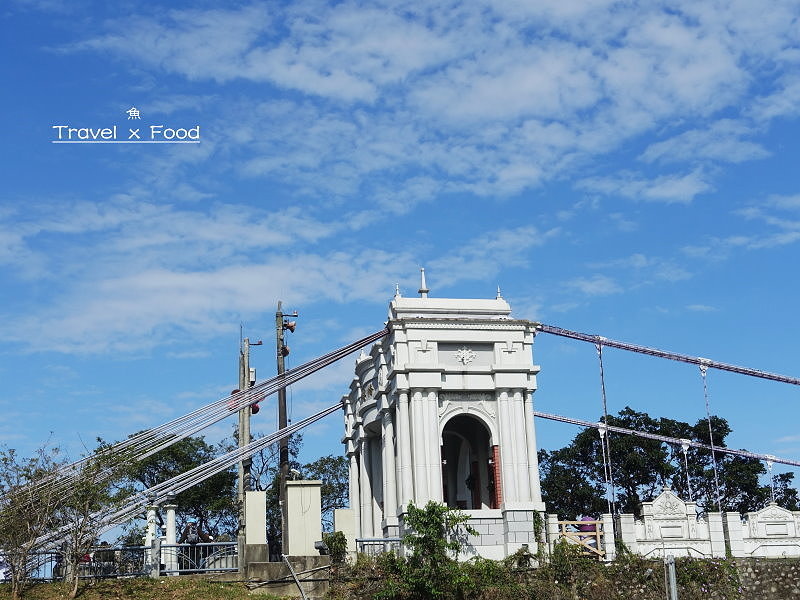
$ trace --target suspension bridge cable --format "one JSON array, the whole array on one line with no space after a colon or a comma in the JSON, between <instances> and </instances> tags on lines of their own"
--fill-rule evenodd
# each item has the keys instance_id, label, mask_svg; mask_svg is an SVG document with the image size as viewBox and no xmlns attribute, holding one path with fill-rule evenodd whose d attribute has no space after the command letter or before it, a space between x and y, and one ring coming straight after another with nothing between
<instances>
[{"instance_id":1,"label":"suspension bridge cable","mask_svg":"<svg viewBox=\"0 0 800 600\"><path fill-rule=\"evenodd\" d=\"M128 500L126 504L112 513L104 514L101 510L93 514L92 518L102 523L98 533L103 533L136 515L148 504L161 502L172 495L176 495L229 468L285 437L293 434L321 419L341 409L341 403L337 403L298 422L229 452L190 470L142 491L138 492ZM37 540L37 545L46 545L58 540L70 529L71 525L67 525L57 530L49 533Z\"/></svg>"},{"instance_id":2,"label":"suspension bridge cable","mask_svg":"<svg viewBox=\"0 0 800 600\"><path fill-rule=\"evenodd\" d=\"M572 331L558 327L539 323L534 323L535 329L540 332L597 344L601 343L606 346L643 354L706 367L794 385L800 385L800 378L767 372L742 366L734 365L700 357L696 357L618 341L599 336Z\"/></svg>"},{"instance_id":3,"label":"suspension bridge cable","mask_svg":"<svg viewBox=\"0 0 800 600\"><path fill-rule=\"evenodd\" d=\"M699 368L702 378L706 413L706 417L708 428L712 462L717 505L718 511L721 512L721 499L717 465L715 447L712 428L711 416L707 380L707 369L703 364Z\"/></svg>"},{"instance_id":4,"label":"suspension bridge cable","mask_svg":"<svg viewBox=\"0 0 800 600\"><path fill-rule=\"evenodd\" d=\"M691 440L673 437L595 422L591 422L549 413L533 411L535 417L576 425L587 428L604 428L618 433L656 440L667 443L679 445L683 443L691 447L710 451L712 446ZM775 463L783 464L800 468L800 461L781 458L766 454L761 454L748 451L716 446L716 452L761 460L771 460Z\"/></svg>"},{"instance_id":5,"label":"suspension bridge cable","mask_svg":"<svg viewBox=\"0 0 800 600\"><path fill-rule=\"evenodd\" d=\"M108 460L106 471L109 475L116 466L124 462L140 461L190 436L254 403L260 402L278 390L292 384L388 334L388 329L384 328L359 340L314 359L243 391L232 394L162 425L134 435L127 439L104 448L96 453L62 467L56 473L33 484L33 490L41 489L45 486L55 487L67 495L70 488L81 476L82 467L99 458Z\"/></svg>"},{"instance_id":6,"label":"suspension bridge cable","mask_svg":"<svg viewBox=\"0 0 800 600\"><path fill-rule=\"evenodd\" d=\"M611 513L616 515L616 491L613 477L611 451L610 444L610 433L605 430L600 430L601 444L603 451L604 472L606 473L606 478L607 494L610 488L611 500ZM595 346L598 356L602 402L604 419L605 424L608 422L607 400L604 375L604 369L601 343L596 343Z\"/></svg>"}]
</instances>

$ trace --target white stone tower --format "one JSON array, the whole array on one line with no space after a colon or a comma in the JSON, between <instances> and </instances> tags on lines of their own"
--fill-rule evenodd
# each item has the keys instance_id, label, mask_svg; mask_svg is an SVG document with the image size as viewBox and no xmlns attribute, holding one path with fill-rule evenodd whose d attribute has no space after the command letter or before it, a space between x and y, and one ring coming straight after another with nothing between
<instances>
[{"instance_id":1,"label":"white stone tower","mask_svg":"<svg viewBox=\"0 0 800 600\"><path fill-rule=\"evenodd\" d=\"M390 304L388 328L391 333L358 358L349 394L344 397L346 451L350 461L350 506L353 511L357 538L391 537L399 534L406 505L412 501L420 507L432 499L467 512L481 535L470 539L472 552L491 558L502 558L528 543L534 552L533 513L545 511L541 498L533 414L533 393L539 368L532 363L532 349L535 331L531 321L511 319L511 308L498 292L495 300L429 298L423 269L420 297L403 298L398 291Z\"/></svg>"}]
</instances>

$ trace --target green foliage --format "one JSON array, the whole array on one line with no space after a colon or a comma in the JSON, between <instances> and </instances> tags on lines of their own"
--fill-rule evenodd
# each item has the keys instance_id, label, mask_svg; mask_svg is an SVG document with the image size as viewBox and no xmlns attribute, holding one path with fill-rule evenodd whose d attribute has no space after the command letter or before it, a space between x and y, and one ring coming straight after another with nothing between
<instances>
[{"instance_id":1,"label":"green foliage","mask_svg":"<svg viewBox=\"0 0 800 600\"><path fill-rule=\"evenodd\" d=\"M196 519L202 530L216 537L224 533L236 535L238 514L236 500L236 473L231 471L223 471L177 495L175 502L177 505L178 527L180 531L190 517ZM132 489L148 489L173 477L212 460L220 454L220 449L211 446L201 437L187 437L139 462L131 462L126 475L127 482Z\"/></svg>"},{"instance_id":2,"label":"green foliage","mask_svg":"<svg viewBox=\"0 0 800 600\"><path fill-rule=\"evenodd\" d=\"M439 598L446 597L450 589L459 589L466 580L456 560L468 534L477 535L477 532L466 524L470 516L430 500L423 509L418 508L409 502L405 519L405 525L408 531L403 537L403 543L411 552L402 571L403 582L411 598Z\"/></svg>"},{"instance_id":3,"label":"green foliage","mask_svg":"<svg viewBox=\"0 0 800 600\"><path fill-rule=\"evenodd\" d=\"M347 555L347 540L345 534L339 530L335 532L326 532L322 534L322 539L328 548L331 564L335 567L341 566L345 563Z\"/></svg>"},{"instance_id":4,"label":"green foliage","mask_svg":"<svg viewBox=\"0 0 800 600\"><path fill-rule=\"evenodd\" d=\"M742 596L742 590L735 561L728 559L719 559L701 560L686 558L677 558L676 563L676 576L682 599L689 600L698 600L706 598L713 592L718 600L739 600Z\"/></svg>"},{"instance_id":5,"label":"green foliage","mask_svg":"<svg viewBox=\"0 0 800 600\"><path fill-rule=\"evenodd\" d=\"M597 430L589 428L579 433L568 446L551 452L541 450L539 456L543 499L551 510L563 518L572 519L582 514L597 514L607 511L601 443ZM653 499L666 483L683 499L690 499L683 453L680 446L632 436L611 434L610 440L612 472L617 494L618 511L639 515L641 502ZM760 485L759 478L767 472L759 460L717 453L716 457L720 486L722 510L745 512L761 508L771 499L771 487ZM708 421L703 417L694 424L663 418L655 418L627 407L615 415L609 415L607 422L611 425L709 444ZM711 454L706 450L690 448L688 452L688 473L693 498L704 511L716 511L716 492ZM776 499L780 505L793 509L799 505L797 491L791 487L793 473L784 473L776 476ZM712 415L711 422L715 446L723 447L731 429L725 419Z\"/></svg>"},{"instance_id":6,"label":"green foliage","mask_svg":"<svg viewBox=\"0 0 800 600\"><path fill-rule=\"evenodd\" d=\"M59 525L58 514L62 492L57 485L50 485L58 479L58 470L64 463L53 458L59 453L57 449L42 447L31 458L21 458L14 449L0 448L0 552L8 564L11 577L11 594L14 599L21 597L28 585L30 576L31 554L38 549L37 539Z\"/></svg>"}]
</instances>

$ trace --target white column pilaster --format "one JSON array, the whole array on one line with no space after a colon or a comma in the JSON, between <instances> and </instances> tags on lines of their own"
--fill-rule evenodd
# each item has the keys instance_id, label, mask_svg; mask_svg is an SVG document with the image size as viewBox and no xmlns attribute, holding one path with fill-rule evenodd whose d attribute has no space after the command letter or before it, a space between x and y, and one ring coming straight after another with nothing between
<instances>
[{"instance_id":1,"label":"white column pilaster","mask_svg":"<svg viewBox=\"0 0 800 600\"><path fill-rule=\"evenodd\" d=\"M498 418L500 429L500 453L501 463L503 503L518 502L518 497L516 475L514 467L516 460L514 450L514 431L509 410L509 399L507 390L499 391L497 399Z\"/></svg>"},{"instance_id":2,"label":"white column pilaster","mask_svg":"<svg viewBox=\"0 0 800 600\"><path fill-rule=\"evenodd\" d=\"M383 484L381 440L374 438L370 438L370 464L372 500L372 526L373 536L378 537L382 536L382 529L381 522L383 518L383 512L380 504L383 500Z\"/></svg>"},{"instance_id":3,"label":"white column pilaster","mask_svg":"<svg viewBox=\"0 0 800 600\"><path fill-rule=\"evenodd\" d=\"M514 440L515 462L514 469L518 484L517 489L518 496L517 500L523 502L531 501L529 478L528 463L527 438L525 428L525 416L523 396L523 390L515 390L513 393L511 406L512 412L512 420L514 427Z\"/></svg>"},{"instance_id":4,"label":"white column pilaster","mask_svg":"<svg viewBox=\"0 0 800 600\"><path fill-rule=\"evenodd\" d=\"M176 513L177 505L173 504L168 504L164 506L166 513L166 537L165 541L167 545L175 545L177 541L176 522ZM167 571L178 571L177 549L174 547L163 549L162 554ZM177 576L178 572L172 572L167 575L173 576Z\"/></svg>"},{"instance_id":5,"label":"white column pilaster","mask_svg":"<svg viewBox=\"0 0 800 600\"><path fill-rule=\"evenodd\" d=\"M397 509L397 500L394 440L394 421L391 409L387 409L383 414L382 419L382 450L383 458L384 520L395 520Z\"/></svg>"},{"instance_id":6,"label":"white column pilaster","mask_svg":"<svg viewBox=\"0 0 800 600\"><path fill-rule=\"evenodd\" d=\"M400 503L402 507L407 506L408 502L413 499L412 442L412 433L410 429L409 400L408 392L399 392L397 403L398 424L397 428L398 448L398 453L400 466L401 476L400 480L401 484Z\"/></svg>"},{"instance_id":7,"label":"white column pilaster","mask_svg":"<svg viewBox=\"0 0 800 600\"><path fill-rule=\"evenodd\" d=\"M414 480L414 501L417 506L423 506L427 501L429 493L428 489L427 456L424 400L422 391L414 391L411 400L411 427L413 451L412 460Z\"/></svg>"},{"instance_id":8,"label":"white column pilaster","mask_svg":"<svg viewBox=\"0 0 800 600\"><path fill-rule=\"evenodd\" d=\"M428 465L427 466L429 494L428 499L443 503L442 476L441 453L441 438L439 433L438 400L437 392L433 390L429 390L426 395L426 414L425 427L428 435L427 446Z\"/></svg>"},{"instance_id":9,"label":"white column pilaster","mask_svg":"<svg viewBox=\"0 0 800 600\"><path fill-rule=\"evenodd\" d=\"M362 437L360 441L360 484L360 537L373 537L372 518L372 494L370 476L370 457L369 446L367 437Z\"/></svg>"},{"instance_id":10,"label":"white column pilaster","mask_svg":"<svg viewBox=\"0 0 800 600\"><path fill-rule=\"evenodd\" d=\"M353 511L353 518L355 530L355 537L362 537L361 532L361 528L360 517L361 513L360 508L360 495L358 459L355 451L349 452L349 489L350 505Z\"/></svg>"},{"instance_id":11,"label":"white column pilaster","mask_svg":"<svg viewBox=\"0 0 800 600\"><path fill-rule=\"evenodd\" d=\"M533 393L529 391L525 391L525 416L526 438L528 465L528 472L530 487L531 500L536 503L542 503L541 492L541 486L539 470L533 410Z\"/></svg>"}]
</instances>

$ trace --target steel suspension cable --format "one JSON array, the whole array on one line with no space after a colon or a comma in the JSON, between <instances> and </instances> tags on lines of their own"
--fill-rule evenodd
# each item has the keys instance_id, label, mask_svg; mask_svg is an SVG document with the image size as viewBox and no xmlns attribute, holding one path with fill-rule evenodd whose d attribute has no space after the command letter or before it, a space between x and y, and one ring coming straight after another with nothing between
<instances>
[{"instance_id":1,"label":"steel suspension cable","mask_svg":"<svg viewBox=\"0 0 800 600\"><path fill-rule=\"evenodd\" d=\"M98 511L92 517L103 523L98 533L105 532L136 515L148 504L161 502L168 497L175 495L233 466L243 459L248 458L257 452L285 437L293 434L313 423L341 409L341 403L337 403L268 436L255 440L243 447L238 447L231 451L197 467L135 494L124 506L109 515ZM67 525L36 540L39 545L45 545L59 539L71 526Z\"/></svg>"},{"instance_id":2,"label":"steel suspension cable","mask_svg":"<svg viewBox=\"0 0 800 600\"><path fill-rule=\"evenodd\" d=\"M691 447L710 451L712 446L699 442L678 438L616 426L593 422L537 411L532 411L535 417L576 425L587 428L597 428L604 427L618 433L656 440L671 444L680 444L684 442ZM755 453L745 450L715 446L716 452L760 460L771 460L775 463L783 464L800 468L800 461L776 457L772 455Z\"/></svg>"},{"instance_id":3,"label":"steel suspension cable","mask_svg":"<svg viewBox=\"0 0 800 600\"><path fill-rule=\"evenodd\" d=\"M616 514L616 491L613 477L611 451L610 444L610 433L606 430L600 430L601 446L604 446L603 456L604 464L604 471L607 471L606 477L607 493L610 485L611 503L612 514ZM602 402L603 408L604 422L608 423L607 398L606 393L604 374L604 369L601 343L596 343L595 346L598 356Z\"/></svg>"},{"instance_id":4,"label":"steel suspension cable","mask_svg":"<svg viewBox=\"0 0 800 600\"><path fill-rule=\"evenodd\" d=\"M707 368L703 365L699 367L702 378L706 413L710 444L716 496L718 511L721 512L721 499L715 448L712 427L710 407L706 373L707 375Z\"/></svg>"},{"instance_id":5,"label":"steel suspension cable","mask_svg":"<svg viewBox=\"0 0 800 600\"><path fill-rule=\"evenodd\" d=\"M800 378L777 374L741 366L721 362L705 358L681 354L609 339L601 336L577 332L554 326L538 323L534 323L535 329L540 332L592 343L601 343L606 346L643 354L706 367L794 385L800 385Z\"/></svg>"},{"instance_id":6,"label":"steel suspension cable","mask_svg":"<svg viewBox=\"0 0 800 600\"><path fill-rule=\"evenodd\" d=\"M34 490L54 486L66 493L81 475L81 468L98 457L109 459L107 473L111 473L115 464L142 460L254 403L260 402L268 396L331 364L388 334L388 329L384 328L359 340L314 359L243 391L232 394L162 425L140 433L103 449L99 452L64 466L55 474L32 485Z\"/></svg>"}]
</instances>

